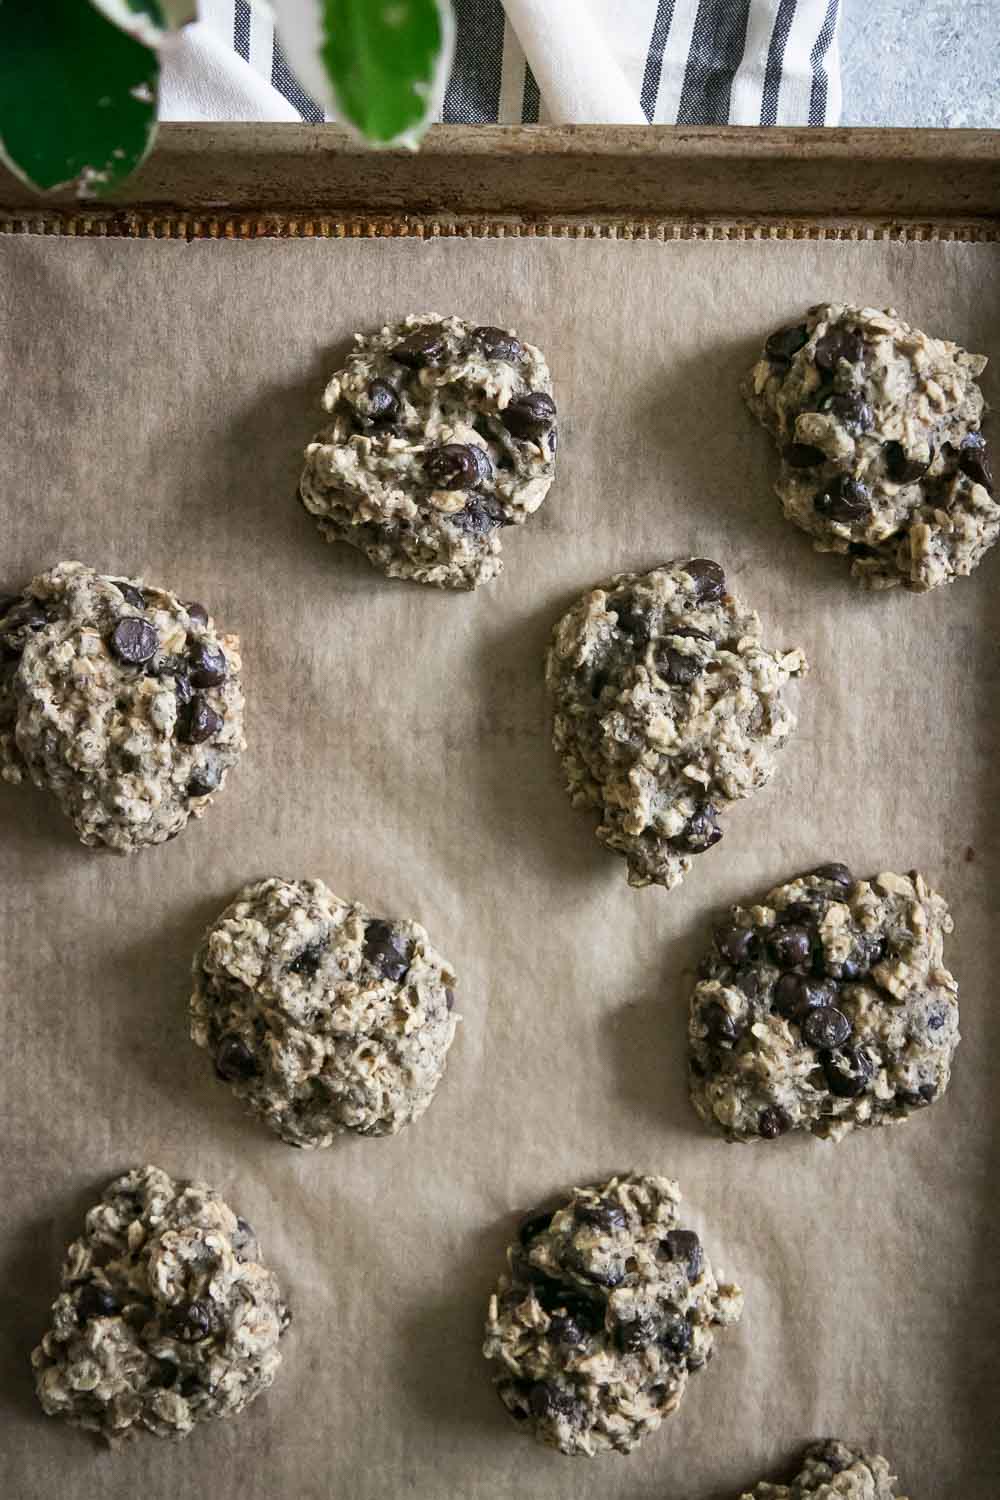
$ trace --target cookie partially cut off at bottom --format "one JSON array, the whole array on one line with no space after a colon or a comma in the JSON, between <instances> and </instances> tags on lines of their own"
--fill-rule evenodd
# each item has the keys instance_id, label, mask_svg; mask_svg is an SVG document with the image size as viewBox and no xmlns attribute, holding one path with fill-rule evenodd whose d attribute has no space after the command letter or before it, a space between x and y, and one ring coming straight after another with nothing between
<instances>
[{"instance_id":1,"label":"cookie partially cut off at bottom","mask_svg":"<svg viewBox=\"0 0 1000 1500\"><path fill-rule=\"evenodd\" d=\"M738 1500L908 1500L895 1489L898 1482L885 1458L845 1444L835 1438L814 1443L806 1449L799 1471L786 1483L761 1482L740 1496Z\"/></svg>"}]
</instances>

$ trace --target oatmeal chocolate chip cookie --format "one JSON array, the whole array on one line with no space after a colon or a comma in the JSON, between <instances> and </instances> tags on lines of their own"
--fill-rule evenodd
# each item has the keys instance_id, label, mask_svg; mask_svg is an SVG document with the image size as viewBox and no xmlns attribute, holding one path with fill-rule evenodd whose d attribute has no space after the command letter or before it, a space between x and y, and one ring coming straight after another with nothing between
<instances>
[{"instance_id":1,"label":"oatmeal chocolate chip cookie","mask_svg":"<svg viewBox=\"0 0 1000 1500\"><path fill-rule=\"evenodd\" d=\"M323 1147L345 1130L367 1135L393 1135L426 1111L443 1074L459 1017L453 1009L455 976L449 963L432 947L424 927L410 920L387 921L335 896L321 881L290 881L274 878L246 886L207 932L193 962L191 1037L211 1054L217 1076L285 1141L299 1147Z\"/></svg>"},{"instance_id":2,"label":"oatmeal chocolate chip cookie","mask_svg":"<svg viewBox=\"0 0 1000 1500\"><path fill-rule=\"evenodd\" d=\"M896 1491L897 1480L884 1457L868 1454L862 1449L850 1447L834 1438L809 1445L804 1455L800 1471L785 1485L761 1481L753 1490L742 1495L739 1500L907 1500Z\"/></svg>"},{"instance_id":3,"label":"oatmeal chocolate chip cookie","mask_svg":"<svg viewBox=\"0 0 1000 1500\"><path fill-rule=\"evenodd\" d=\"M777 490L786 516L814 537L815 549L850 555L852 574L871 589L902 586L920 592L969 574L1000 535L1000 505L993 499L993 481L986 444L979 432L985 402L976 382L988 360L909 326L892 311L827 304L810 309L802 323L773 333L742 389L751 410L776 439L782 458Z\"/></svg>"},{"instance_id":4,"label":"oatmeal chocolate chip cookie","mask_svg":"<svg viewBox=\"0 0 1000 1500\"><path fill-rule=\"evenodd\" d=\"M254 1230L205 1183L176 1181L154 1165L135 1169L112 1182L86 1218L84 1233L68 1249L49 1331L31 1355L38 1396L44 1411L99 1434L113 1444L144 1431L163 1437L186 1437L198 1423L238 1413L272 1383L281 1361L279 1342L291 1319L274 1276L262 1263Z\"/></svg>"},{"instance_id":5,"label":"oatmeal chocolate chip cookie","mask_svg":"<svg viewBox=\"0 0 1000 1500\"><path fill-rule=\"evenodd\" d=\"M435 315L413 316L374 335L358 335L345 367L333 376L322 399L331 421L307 448L299 495L328 541L352 544L385 574L453 589L471 589L502 571L500 529L521 524L541 505L553 480L557 434L556 410L548 368L541 352L508 330Z\"/></svg>"},{"instance_id":6,"label":"oatmeal chocolate chip cookie","mask_svg":"<svg viewBox=\"0 0 1000 1500\"><path fill-rule=\"evenodd\" d=\"M554 745L561 758L571 802L600 811L597 838L627 859L629 884L676 886L690 868L690 856L702 853L722 838L717 815L766 783L774 771L774 756L794 728L795 718L782 701L781 688L807 666L801 650L770 651L762 645L760 618L727 590L722 567L707 558L670 562L644 575L621 574L585 595L556 626L546 662L546 681L554 706Z\"/></svg>"},{"instance_id":7,"label":"oatmeal chocolate chip cookie","mask_svg":"<svg viewBox=\"0 0 1000 1500\"><path fill-rule=\"evenodd\" d=\"M243 698L238 637L219 635L204 607L137 580L108 577L73 561L37 576L21 595L0 601L0 775L14 784L28 777L38 788L50 790L86 845L104 845L123 853L164 842L182 831L190 816L201 817L243 749Z\"/></svg>"},{"instance_id":8,"label":"oatmeal chocolate chip cookie","mask_svg":"<svg viewBox=\"0 0 1000 1500\"><path fill-rule=\"evenodd\" d=\"M489 1304L484 1354L501 1365L493 1380L508 1413L539 1441L566 1454L592 1456L612 1449L627 1454L680 1404L690 1372L701 1369L712 1355L716 1328L738 1322L744 1299L739 1287L718 1281L696 1232L678 1225L679 1188L667 1178L630 1174L599 1186L574 1189L557 1207L533 1213L521 1224L518 1239L507 1251L510 1273L502 1276Z\"/></svg>"},{"instance_id":9,"label":"oatmeal chocolate chip cookie","mask_svg":"<svg viewBox=\"0 0 1000 1500\"><path fill-rule=\"evenodd\" d=\"M689 1052L691 1098L699 1116L733 1140L773 1139L798 1128L835 1141L857 1126L893 1124L928 1106L945 1092L959 1035L957 984L943 963L943 940L953 927L946 904L915 871L908 877L888 873L860 881L842 864L827 864L769 892L761 905L735 906L716 928L713 949L702 965L690 1007Z\"/></svg>"}]
</instances>

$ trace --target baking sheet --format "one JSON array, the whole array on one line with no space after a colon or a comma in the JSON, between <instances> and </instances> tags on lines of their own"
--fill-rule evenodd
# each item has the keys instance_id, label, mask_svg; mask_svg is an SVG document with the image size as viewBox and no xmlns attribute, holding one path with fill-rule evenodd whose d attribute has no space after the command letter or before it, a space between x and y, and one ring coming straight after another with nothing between
<instances>
[{"instance_id":1,"label":"baking sheet","mask_svg":"<svg viewBox=\"0 0 1000 1500\"><path fill-rule=\"evenodd\" d=\"M778 516L771 446L743 409L735 388L764 331L826 297L894 305L918 324L993 354L986 394L1000 398L1000 247L985 244L467 241L163 243L16 238L0 242L4 582L71 556L201 597L244 640L250 749L215 808L174 843L128 860L80 848L49 799L25 789L0 789L3 1060L0 1067L2 1488L5 1496L341 1500L495 1500L727 1500L818 1435L837 1433L887 1452L915 1500L996 1495L999 1304L996 1103L1000 1018L995 1012L1000 556L938 595L866 597ZM685 1100L686 994L715 909L831 857L865 873L919 866L952 901L958 929L946 955L961 982L963 1039L949 1096L909 1125L825 1145L806 1138L734 1148L706 1134ZM813 667L799 693L800 726L770 787L728 815L725 839L674 893L634 890L561 791L539 668L550 626L577 593L611 573L690 554L719 557L736 589L762 611L770 644L804 646ZM463 1022L439 1096L424 1119L395 1140L345 1140L322 1154L293 1151L245 1116L185 1034L188 960L202 929L248 878L313 875L375 909L417 915L458 969ZM545 507L523 531L505 534L506 574L474 595L449 596L384 579L348 550L327 548L292 498L324 379L352 330L426 308L511 324L548 351L563 420L559 475ZM746 1288L746 1314L679 1409L630 1459L570 1460L523 1439L501 1412L479 1351L484 1310L516 1214L561 1185L633 1167L677 1176L714 1261ZM104 1180L145 1160L213 1182L255 1226L297 1312L277 1384L244 1415L170 1446L147 1439L114 1456L36 1408L27 1356L44 1329L63 1249Z\"/></svg>"}]
</instances>

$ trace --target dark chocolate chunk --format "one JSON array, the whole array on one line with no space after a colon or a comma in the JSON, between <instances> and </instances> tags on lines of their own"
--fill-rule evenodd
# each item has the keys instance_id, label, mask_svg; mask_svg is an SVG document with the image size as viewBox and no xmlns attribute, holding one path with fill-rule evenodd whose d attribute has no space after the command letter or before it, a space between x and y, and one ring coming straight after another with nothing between
<instances>
[{"instance_id":1,"label":"dark chocolate chunk","mask_svg":"<svg viewBox=\"0 0 1000 1500\"><path fill-rule=\"evenodd\" d=\"M198 642L190 649L188 658L190 664L189 673L191 683L197 688L207 688L220 685L225 681L228 671L228 663L225 655L221 649L206 642Z\"/></svg>"},{"instance_id":2,"label":"dark chocolate chunk","mask_svg":"<svg viewBox=\"0 0 1000 1500\"><path fill-rule=\"evenodd\" d=\"M187 792L190 797L200 797L207 796L217 790L221 782L221 771L216 763L210 761L194 769L187 783Z\"/></svg>"},{"instance_id":3,"label":"dark chocolate chunk","mask_svg":"<svg viewBox=\"0 0 1000 1500\"><path fill-rule=\"evenodd\" d=\"M196 744L204 743L214 737L223 728L223 719L201 696L195 695L178 716L178 735L185 743Z\"/></svg>"},{"instance_id":4,"label":"dark chocolate chunk","mask_svg":"<svg viewBox=\"0 0 1000 1500\"><path fill-rule=\"evenodd\" d=\"M209 612L204 605L196 601L191 601L184 605L191 620L202 627L207 626L209 619Z\"/></svg>"},{"instance_id":5,"label":"dark chocolate chunk","mask_svg":"<svg viewBox=\"0 0 1000 1500\"><path fill-rule=\"evenodd\" d=\"M154 657L159 647L159 639L155 628L145 620L135 616L122 618L115 627L110 640L111 649L120 660L128 665L144 665Z\"/></svg>"},{"instance_id":6,"label":"dark chocolate chunk","mask_svg":"<svg viewBox=\"0 0 1000 1500\"><path fill-rule=\"evenodd\" d=\"M692 1339L692 1331L687 1319L678 1313L668 1313L665 1319L664 1324L659 1336L659 1341L672 1355L681 1356L689 1349Z\"/></svg>"},{"instance_id":7,"label":"dark chocolate chunk","mask_svg":"<svg viewBox=\"0 0 1000 1500\"><path fill-rule=\"evenodd\" d=\"M802 1036L809 1045L818 1049L833 1050L843 1045L851 1034L852 1028L849 1018L840 1010L834 1006L822 1005L808 1010L802 1021Z\"/></svg>"},{"instance_id":8,"label":"dark chocolate chunk","mask_svg":"<svg viewBox=\"0 0 1000 1500\"><path fill-rule=\"evenodd\" d=\"M403 978L409 967L409 946L404 938L387 922L380 919L374 919L368 923L362 950L364 957L384 978L397 982Z\"/></svg>"},{"instance_id":9,"label":"dark chocolate chunk","mask_svg":"<svg viewBox=\"0 0 1000 1500\"><path fill-rule=\"evenodd\" d=\"M574 1209L576 1219L583 1224L601 1229L609 1233L625 1228L626 1222L625 1210L619 1205L604 1200L597 1204L577 1203Z\"/></svg>"},{"instance_id":10,"label":"dark chocolate chunk","mask_svg":"<svg viewBox=\"0 0 1000 1500\"><path fill-rule=\"evenodd\" d=\"M443 327L432 324L419 328L408 335L390 351L391 357L408 368L417 369L440 362L446 353L447 345Z\"/></svg>"},{"instance_id":11,"label":"dark chocolate chunk","mask_svg":"<svg viewBox=\"0 0 1000 1500\"><path fill-rule=\"evenodd\" d=\"M254 1053L242 1038L234 1035L224 1035L218 1045L215 1055L215 1069L218 1076L228 1082L245 1081L256 1075L258 1069Z\"/></svg>"},{"instance_id":12,"label":"dark chocolate chunk","mask_svg":"<svg viewBox=\"0 0 1000 1500\"><path fill-rule=\"evenodd\" d=\"M833 416L847 429L857 433L870 431L874 424L874 414L871 407L859 392L828 393L822 397L818 403L818 410Z\"/></svg>"},{"instance_id":13,"label":"dark chocolate chunk","mask_svg":"<svg viewBox=\"0 0 1000 1500\"><path fill-rule=\"evenodd\" d=\"M933 1102L936 1096L936 1086L932 1083L927 1083L919 1086L917 1090L897 1089L896 1096L897 1101L912 1108L922 1108Z\"/></svg>"},{"instance_id":14,"label":"dark chocolate chunk","mask_svg":"<svg viewBox=\"0 0 1000 1500\"><path fill-rule=\"evenodd\" d=\"M817 512L841 523L852 524L865 518L871 513L871 493L866 485L847 474L839 474L823 490L816 494L813 502Z\"/></svg>"},{"instance_id":15,"label":"dark chocolate chunk","mask_svg":"<svg viewBox=\"0 0 1000 1500\"><path fill-rule=\"evenodd\" d=\"M621 1323L616 1328L616 1341L620 1350L625 1353L641 1351L656 1341L658 1330L656 1325L651 1318L641 1315L629 1321Z\"/></svg>"},{"instance_id":16,"label":"dark chocolate chunk","mask_svg":"<svg viewBox=\"0 0 1000 1500\"><path fill-rule=\"evenodd\" d=\"M901 443L894 440L883 444L883 455L888 475L894 481L901 484L916 482L929 470L933 452L926 460L909 456Z\"/></svg>"},{"instance_id":17,"label":"dark chocolate chunk","mask_svg":"<svg viewBox=\"0 0 1000 1500\"><path fill-rule=\"evenodd\" d=\"M718 1002L713 1000L702 1006L700 1014L701 1023L706 1027L710 1039L717 1042L732 1043L738 1040L743 1033L743 1026Z\"/></svg>"},{"instance_id":18,"label":"dark chocolate chunk","mask_svg":"<svg viewBox=\"0 0 1000 1500\"><path fill-rule=\"evenodd\" d=\"M485 535L499 526L508 525L508 517L501 503L492 496L472 496L463 509L449 518L464 531L471 535Z\"/></svg>"},{"instance_id":19,"label":"dark chocolate chunk","mask_svg":"<svg viewBox=\"0 0 1000 1500\"><path fill-rule=\"evenodd\" d=\"M776 964L783 969L790 969L807 962L811 951L811 943L810 934L805 927L790 924L785 926L776 927L772 932L768 942L769 951Z\"/></svg>"},{"instance_id":20,"label":"dark chocolate chunk","mask_svg":"<svg viewBox=\"0 0 1000 1500\"><path fill-rule=\"evenodd\" d=\"M809 978L795 973L784 973L777 981L774 991L774 1008L788 1019L803 1021L807 1012L832 1005L837 997L837 988L831 981L820 978Z\"/></svg>"},{"instance_id":21,"label":"dark chocolate chunk","mask_svg":"<svg viewBox=\"0 0 1000 1500\"><path fill-rule=\"evenodd\" d=\"M783 451L784 460L792 469L803 469L816 467L826 462L826 455L820 448L802 443L797 442L789 445Z\"/></svg>"},{"instance_id":22,"label":"dark chocolate chunk","mask_svg":"<svg viewBox=\"0 0 1000 1500\"><path fill-rule=\"evenodd\" d=\"M291 972L312 978L317 974L328 945L325 940L317 940L304 947L300 952L287 966Z\"/></svg>"},{"instance_id":23,"label":"dark chocolate chunk","mask_svg":"<svg viewBox=\"0 0 1000 1500\"><path fill-rule=\"evenodd\" d=\"M500 419L504 426L515 438L538 442L556 419L557 411L555 403L551 396L543 392L530 392L511 402L500 414Z\"/></svg>"},{"instance_id":24,"label":"dark chocolate chunk","mask_svg":"<svg viewBox=\"0 0 1000 1500\"><path fill-rule=\"evenodd\" d=\"M854 1098L865 1092L871 1080L874 1069L865 1052L855 1047L848 1046L825 1055L821 1059L828 1088L835 1096L843 1098Z\"/></svg>"},{"instance_id":25,"label":"dark chocolate chunk","mask_svg":"<svg viewBox=\"0 0 1000 1500\"><path fill-rule=\"evenodd\" d=\"M671 846L681 852L696 854L704 852L720 841L723 835L717 823L717 812L711 803L702 803L692 814L682 832L669 840Z\"/></svg>"},{"instance_id":26,"label":"dark chocolate chunk","mask_svg":"<svg viewBox=\"0 0 1000 1500\"><path fill-rule=\"evenodd\" d=\"M591 1330L569 1310L562 1313L554 1313L550 1315L549 1334L554 1340L569 1347L577 1347L584 1343Z\"/></svg>"},{"instance_id":27,"label":"dark chocolate chunk","mask_svg":"<svg viewBox=\"0 0 1000 1500\"><path fill-rule=\"evenodd\" d=\"M397 392L389 382L383 379L375 379L369 383L366 394L367 400L367 416L373 424L383 425L395 422L400 412L400 401Z\"/></svg>"},{"instance_id":28,"label":"dark chocolate chunk","mask_svg":"<svg viewBox=\"0 0 1000 1500\"><path fill-rule=\"evenodd\" d=\"M778 364L789 363L794 355L808 342L809 334L805 325L796 325L778 330L770 335L765 342L765 353L772 362Z\"/></svg>"},{"instance_id":29,"label":"dark chocolate chunk","mask_svg":"<svg viewBox=\"0 0 1000 1500\"><path fill-rule=\"evenodd\" d=\"M139 589L125 580L113 579L111 581L128 603L134 607L141 610L145 609L146 605L145 597Z\"/></svg>"},{"instance_id":30,"label":"dark chocolate chunk","mask_svg":"<svg viewBox=\"0 0 1000 1500\"><path fill-rule=\"evenodd\" d=\"M859 331L842 328L832 328L816 342L814 357L817 368L833 373L842 359L851 364L857 364L861 359L864 348L864 339Z\"/></svg>"},{"instance_id":31,"label":"dark chocolate chunk","mask_svg":"<svg viewBox=\"0 0 1000 1500\"><path fill-rule=\"evenodd\" d=\"M481 464L489 465L490 477L493 471L488 458L477 446L453 443L429 449L424 456L424 464L428 482L436 489L445 490L473 489L480 483Z\"/></svg>"},{"instance_id":32,"label":"dark chocolate chunk","mask_svg":"<svg viewBox=\"0 0 1000 1500\"><path fill-rule=\"evenodd\" d=\"M554 1215L554 1211L537 1211L531 1214L522 1221L518 1231L519 1239L523 1245L528 1245L535 1237L548 1229L552 1222Z\"/></svg>"},{"instance_id":33,"label":"dark chocolate chunk","mask_svg":"<svg viewBox=\"0 0 1000 1500\"><path fill-rule=\"evenodd\" d=\"M757 945L755 928L740 926L734 923L717 929L715 933L715 944L721 955L733 964L741 963L754 955Z\"/></svg>"},{"instance_id":34,"label":"dark chocolate chunk","mask_svg":"<svg viewBox=\"0 0 1000 1500\"><path fill-rule=\"evenodd\" d=\"M683 654L671 648L662 648L656 655L655 660L656 670L663 679L672 686L685 687L694 682L704 672L704 666L696 657Z\"/></svg>"},{"instance_id":35,"label":"dark chocolate chunk","mask_svg":"<svg viewBox=\"0 0 1000 1500\"><path fill-rule=\"evenodd\" d=\"M726 581L724 571L718 563L710 559L696 558L685 562L681 565L694 582L696 597L699 603L711 603L720 600L726 592Z\"/></svg>"},{"instance_id":36,"label":"dark chocolate chunk","mask_svg":"<svg viewBox=\"0 0 1000 1500\"><path fill-rule=\"evenodd\" d=\"M78 1321L81 1326L95 1318L112 1316L120 1310L120 1304L111 1291L94 1282L88 1282L80 1290L77 1297L76 1308Z\"/></svg>"},{"instance_id":37,"label":"dark chocolate chunk","mask_svg":"<svg viewBox=\"0 0 1000 1500\"><path fill-rule=\"evenodd\" d=\"M669 1259L685 1262L688 1279L692 1281L696 1280L702 1269L704 1262L704 1255L699 1236L693 1231L682 1229L675 1229L668 1232L661 1242L661 1247Z\"/></svg>"},{"instance_id":38,"label":"dark chocolate chunk","mask_svg":"<svg viewBox=\"0 0 1000 1500\"><path fill-rule=\"evenodd\" d=\"M500 328L486 325L474 328L471 337L486 359L503 361L514 364L520 362L524 353L523 345L515 336Z\"/></svg>"},{"instance_id":39,"label":"dark chocolate chunk","mask_svg":"<svg viewBox=\"0 0 1000 1500\"><path fill-rule=\"evenodd\" d=\"M170 1330L176 1338L186 1342L193 1342L207 1337L211 1330L211 1311L207 1303L198 1300L173 1308L168 1319Z\"/></svg>"},{"instance_id":40,"label":"dark chocolate chunk","mask_svg":"<svg viewBox=\"0 0 1000 1500\"><path fill-rule=\"evenodd\" d=\"M831 862L817 867L810 872L814 876L830 882L848 890L854 885L854 876L846 865L836 862Z\"/></svg>"},{"instance_id":41,"label":"dark chocolate chunk","mask_svg":"<svg viewBox=\"0 0 1000 1500\"><path fill-rule=\"evenodd\" d=\"M992 495L994 484L987 443L980 433L970 433L963 439L958 455L958 467L973 481L981 485Z\"/></svg>"},{"instance_id":42,"label":"dark chocolate chunk","mask_svg":"<svg viewBox=\"0 0 1000 1500\"><path fill-rule=\"evenodd\" d=\"M554 1383L538 1381L530 1387L529 1402L531 1413L536 1419L552 1419L559 1416L571 1416L577 1409L577 1404L571 1394L562 1390Z\"/></svg>"},{"instance_id":43,"label":"dark chocolate chunk","mask_svg":"<svg viewBox=\"0 0 1000 1500\"><path fill-rule=\"evenodd\" d=\"M617 619L617 629L631 637L636 646L640 650L644 649L650 638L648 621L636 607L634 597L628 593L611 597L606 604L606 609L615 612Z\"/></svg>"},{"instance_id":44,"label":"dark chocolate chunk","mask_svg":"<svg viewBox=\"0 0 1000 1500\"><path fill-rule=\"evenodd\" d=\"M769 1106L759 1112L757 1126L758 1134L765 1139L775 1139L788 1131L791 1127L791 1119L785 1110L779 1106Z\"/></svg>"}]
</instances>

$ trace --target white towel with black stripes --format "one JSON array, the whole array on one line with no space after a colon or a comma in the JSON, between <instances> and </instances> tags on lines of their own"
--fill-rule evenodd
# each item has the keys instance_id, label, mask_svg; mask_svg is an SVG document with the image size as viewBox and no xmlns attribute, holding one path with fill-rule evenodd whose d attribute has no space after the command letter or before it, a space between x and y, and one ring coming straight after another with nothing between
<instances>
[{"instance_id":1,"label":"white towel with black stripes","mask_svg":"<svg viewBox=\"0 0 1000 1500\"><path fill-rule=\"evenodd\" d=\"M614 123L836 125L840 112L838 29L840 0L453 0L457 27L456 58L439 117L451 123ZM324 113L293 76L265 9L245 0L200 0L201 21L164 55L160 114L166 119L324 119Z\"/></svg>"}]
</instances>

